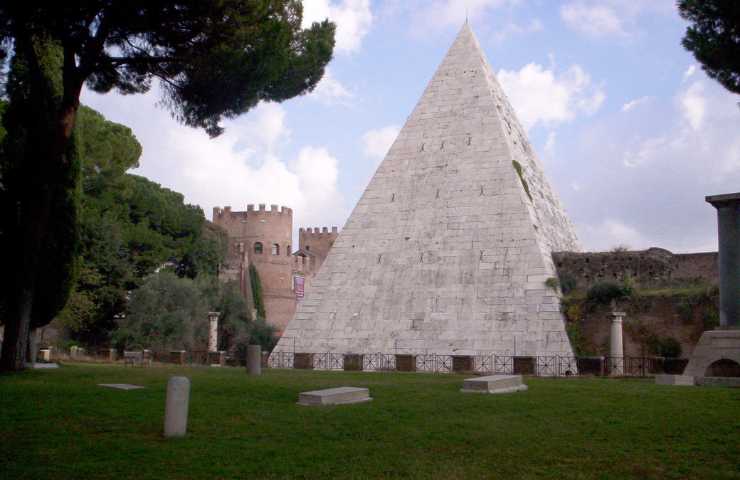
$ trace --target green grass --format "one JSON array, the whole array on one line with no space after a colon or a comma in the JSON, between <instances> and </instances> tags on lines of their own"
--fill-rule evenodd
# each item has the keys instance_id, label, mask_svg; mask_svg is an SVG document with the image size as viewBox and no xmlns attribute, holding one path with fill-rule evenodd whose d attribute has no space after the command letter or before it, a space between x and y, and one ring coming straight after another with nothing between
<instances>
[{"instance_id":1,"label":"green grass","mask_svg":"<svg viewBox=\"0 0 740 480\"><path fill-rule=\"evenodd\" d=\"M320 372L269 370L261 377L247 377L242 369L188 368L126 368L114 366L67 365L55 371L32 371L0 378L0 477L57 479L298 478L358 478L629 479L740 478L740 390L656 386L649 380L527 378L528 392L500 396L459 393L462 375ZM166 440L161 437L166 379L173 374L186 374L192 381L189 433L185 439ZM296 405L298 392L341 385L369 386L374 402L336 407L304 407ZM97 387L98 382L144 384L144 390L120 391Z\"/></svg>"}]
</instances>

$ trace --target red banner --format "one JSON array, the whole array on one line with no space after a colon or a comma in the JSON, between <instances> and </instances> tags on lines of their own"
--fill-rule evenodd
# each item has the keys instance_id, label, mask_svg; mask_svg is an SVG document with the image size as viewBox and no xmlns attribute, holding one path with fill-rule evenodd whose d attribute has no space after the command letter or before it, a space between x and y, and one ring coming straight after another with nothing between
<instances>
[{"instance_id":1,"label":"red banner","mask_svg":"<svg viewBox=\"0 0 740 480\"><path fill-rule=\"evenodd\" d=\"M304 296L304 277L302 276L297 275L295 276L294 277L294 287L295 295L297 299L302 299Z\"/></svg>"}]
</instances>

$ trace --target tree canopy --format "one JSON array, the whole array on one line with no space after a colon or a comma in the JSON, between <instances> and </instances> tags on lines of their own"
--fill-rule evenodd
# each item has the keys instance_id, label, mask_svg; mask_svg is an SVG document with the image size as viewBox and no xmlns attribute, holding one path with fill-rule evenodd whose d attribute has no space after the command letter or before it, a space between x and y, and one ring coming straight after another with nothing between
<instances>
[{"instance_id":1,"label":"tree canopy","mask_svg":"<svg viewBox=\"0 0 740 480\"><path fill-rule=\"evenodd\" d=\"M297 0L97 0L52 2L35 0L5 0L0 6L0 40L4 45L5 58L14 42L22 41L23 37L41 34L59 44L64 54L63 70L65 86L73 90L65 93L78 96L83 83L93 90L104 93L115 89L123 93L143 93L150 89L154 80L160 81L163 102L177 119L188 125L203 128L212 136L221 133L220 120L244 113L261 101L282 101L312 90L322 77L334 48L334 25L328 21L313 24L309 29L301 29L302 3Z\"/></svg>"},{"instance_id":2,"label":"tree canopy","mask_svg":"<svg viewBox=\"0 0 740 480\"><path fill-rule=\"evenodd\" d=\"M712 78L719 82L730 91L740 95L740 3L736 0L680 0L678 4L680 15L692 24L688 27L682 42L684 47L693 53L695 57L702 65L705 72Z\"/></svg>"},{"instance_id":3,"label":"tree canopy","mask_svg":"<svg viewBox=\"0 0 740 480\"><path fill-rule=\"evenodd\" d=\"M221 121L245 113L261 101L281 101L311 91L322 77L334 47L334 25L327 20L302 30L302 3L298 0L76 0L53 2L36 0L4 0L0 5L0 72L10 61L6 87L9 104L3 118L4 135L0 152L0 260L8 274L0 287L0 296L4 296L6 324L0 370L22 370L30 328L46 325L65 305L75 280L75 261L79 248L80 176L80 145L76 137L80 93L84 85L97 92L143 93L158 81L162 104L183 124L204 129L211 137L222 133ZM135 155L135 145L129 143L121 158L105 157L111 163L97 165L102 171L113 174ZM168 218L159 217L156 208L146 212L156 230L173 231ZM106 135L113 140L125 137L105 126ZM147 185L141 184L136 192L146 194ZM141 212L131 212L138 219Z\"/></svg>"}]
</instances>

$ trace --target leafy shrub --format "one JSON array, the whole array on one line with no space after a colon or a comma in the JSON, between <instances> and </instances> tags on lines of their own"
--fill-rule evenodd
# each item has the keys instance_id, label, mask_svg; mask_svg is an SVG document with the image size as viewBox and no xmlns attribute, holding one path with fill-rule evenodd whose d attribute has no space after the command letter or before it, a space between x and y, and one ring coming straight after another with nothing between
<instances>
[{"instance_id":1,"label":"leafy shrub","mask_svg":"<svg viewBox=\"0 0 740 480\"><path fill-rule=\"evenodd\" d=\"M552 290L557 290L560 285L559 284L559 280L554 277L550 277L545 281L545 285L549 288L554 289Z\"/></svg>"},{"instance_id":2,"label":"leafy shrub","mask_svg":"<svg viewBox=\"0 0 740 480\"><path fill-rule=\"evenodd\" d=\"M632 286L628 284L618 284L610 282L601 282L593 285L587 292L587 301L593 305L608 305L613 301L624 299L630 297L633 292Z\"/></svg>"},{"instance_id":3,"label":"leafy shrub","mask_svg":"<svg viewBox=\"0 0 740 480\"><path fill-rule=\"evenodd\" d=\"M563 294L566 295L576 289L577 285L577 282L575 278L569 275L564 274L559 277L560 286Z\"/></svg>"},{"instance_id":4,"label":"leafy shrub","mask_svg":"<svg viewBox=\"0 0 740 480\"><path fill-rule=\"evenodd\" d=\"M681 356L682 352L681 344L674 337L660 337L656 335L653 335L647 339L647 347L651 354L662 357L669 358L677 358Z\"/></svg>"}]
</instances>

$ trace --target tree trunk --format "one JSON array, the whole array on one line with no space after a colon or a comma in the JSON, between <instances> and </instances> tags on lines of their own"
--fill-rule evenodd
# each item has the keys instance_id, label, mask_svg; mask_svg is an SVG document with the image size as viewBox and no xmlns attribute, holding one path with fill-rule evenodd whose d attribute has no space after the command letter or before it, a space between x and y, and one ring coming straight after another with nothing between
<instances>
[{"instance_id":1,"label":"tree trunk","mask_svg":"<svg viewBox=\"0 0 740 480\"><path fill-rule=\"evenodd\" d=\"M10 104L4 120L7 132L4 152L10 165L8 184L9 200L3 212L7 244L3 245L4 265L9 273L8 281L6 326L0 365L0 371L17 371L24 368L30 330L49 323L66 302L73 272L72 267L76 246L76 193L79 187L79 163L73 139L73 133L81 82L69 91L65 72L62 86L63 69L60 61L60 47L47 39L30 37L24 38L16 37L16 56L24 61L20 81L9 85Z\"/></svg>"}]
</instances>

